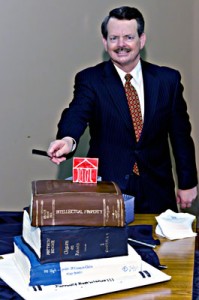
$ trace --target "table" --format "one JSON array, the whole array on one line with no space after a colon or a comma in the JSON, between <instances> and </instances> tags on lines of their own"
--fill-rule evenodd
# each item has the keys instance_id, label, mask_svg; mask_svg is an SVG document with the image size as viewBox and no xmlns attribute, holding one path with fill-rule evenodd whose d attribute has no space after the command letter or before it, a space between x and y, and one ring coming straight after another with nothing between
<instances>
[{"instance_id":1,"label":"table","mask_svg":"<svg viewBox=\"0 0 199 300\"><path fill-rule=\"evenodd\" d=\"M172 276L172 279L169 281L146 286L105 295L89 298L95 300L117 299L142 300L156 300L154 299L163 300L167 299L176 300L182 299L185 300L191 300L192 298L193 273L194 267L195 238L195 237L172 241L159 237L154 234L154 237L159 238L162 244L155 249L162 265L167 265L167 268L164 272ZM150 214L135 215L135 221L131 224L135 225L144 224L153 225L153 231L157 223L156 222L155 215Z\"/></svg>"}]
</instances>

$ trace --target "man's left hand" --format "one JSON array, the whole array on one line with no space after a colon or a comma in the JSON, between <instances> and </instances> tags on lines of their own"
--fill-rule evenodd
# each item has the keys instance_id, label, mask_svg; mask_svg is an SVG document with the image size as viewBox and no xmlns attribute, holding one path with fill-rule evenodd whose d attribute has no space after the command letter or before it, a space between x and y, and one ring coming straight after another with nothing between
<instances>
[{"instance_id":1,"label":"man's left hand","mask_svg":"<svg viewBox=\"0 0 199 300\"><path fill-rule=\"evenodd\" d=\"M186 208L190 208L192 204L192 203L196 198L198 193L197 192L197 186L195 187L190 189L184 190L178 189L177 193L177 197L176 198L177 204L179 204L182 209Z\"/></svg>"}]
</instances>

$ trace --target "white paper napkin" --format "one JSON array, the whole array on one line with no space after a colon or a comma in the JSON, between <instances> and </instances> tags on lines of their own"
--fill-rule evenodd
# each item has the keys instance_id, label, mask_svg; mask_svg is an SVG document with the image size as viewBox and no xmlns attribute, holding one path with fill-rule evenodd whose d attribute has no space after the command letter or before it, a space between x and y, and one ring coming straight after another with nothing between
<instances>
[{"instance_id":1,"label":"white paper napkin","mask_svg":"<svg viewBox=\"0 0 199 300\"><path fill-rule=\"evenodd\" d=\"M163 213L156 217L158 224L156 227L155 232L159 235L167 238L171 240L187 238L188 237L193 237L197 235L197 233L193 232L192 228L192 224L196 217L195 216L188 213L178 213L171 211L173 210L168 209Z\"/></svg>"}]
</instances>

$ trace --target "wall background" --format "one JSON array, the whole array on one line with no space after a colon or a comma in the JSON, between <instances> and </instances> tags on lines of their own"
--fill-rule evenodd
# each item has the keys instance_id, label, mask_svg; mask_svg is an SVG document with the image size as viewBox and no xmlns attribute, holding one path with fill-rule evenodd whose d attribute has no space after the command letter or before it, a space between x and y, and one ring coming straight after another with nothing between
<instances>
[{"instance_id":1,"label":"wall background","mask_svg":"<svg viewBox=\"0 0 199 300\"><path fill-rule=\"evenodd\" d=\"M199 74L199 62L198 58L199 38L198 32L199 16L199 0L193 0L141 0L137 1L103 0L17 0L0 0L0 93L1 97L0 122L0 210L21 210L25 206L29 205L31 197L31 181L37 179L45 179L64 178L71 174L71 161L66 162L60 169L46 158L32 155L31 152L33 148L47 149L50 142L54 139L61 111L66 107L72 98L74 76L77 71L83 68L97 63L105 58L101 41L100 28L102 20L112 8L124 5L135 6L143 12L146 23L147 42L145 52L146 59L158 64L171 66L181 71L190 116L192 121L194 138L198 158L199 128L198 119L199 105L198 96ZM86 132L81 141L81 146L76 155L85 155L87 147L88 134Z\"/></svg>"}]
</instances>

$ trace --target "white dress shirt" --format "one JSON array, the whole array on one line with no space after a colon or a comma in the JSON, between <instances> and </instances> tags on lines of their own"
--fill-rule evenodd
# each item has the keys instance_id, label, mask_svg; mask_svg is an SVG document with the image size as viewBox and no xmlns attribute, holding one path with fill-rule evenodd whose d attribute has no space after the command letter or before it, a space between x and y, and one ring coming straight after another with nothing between
<instances>
[{"instance_id":1,"label":"white dress shirt","mask_svg":"<svg viewBox=\"0 0 199 300\"><path fill-rule=\"evenodd\" d=\"M144 94L143 79L141 66L141 62L139 61L135 68L128 74L131 74L133 78L131 80L131 84L133 85L137 92L139 97L141 110L142 115L142 119L144 119ZM125 85L125 76L127 73L122 70L115 65L115 67L122 81L123 85Z\"/></svg>"}]
</instances>

